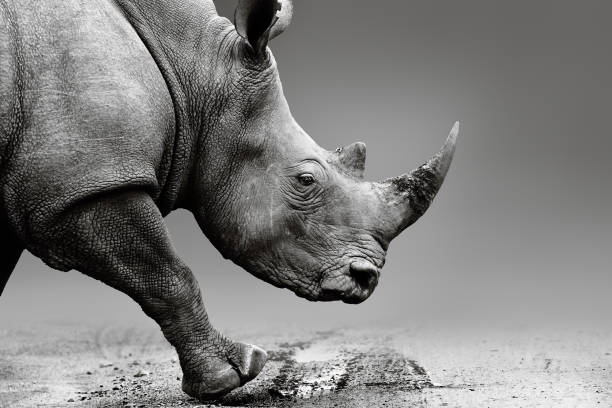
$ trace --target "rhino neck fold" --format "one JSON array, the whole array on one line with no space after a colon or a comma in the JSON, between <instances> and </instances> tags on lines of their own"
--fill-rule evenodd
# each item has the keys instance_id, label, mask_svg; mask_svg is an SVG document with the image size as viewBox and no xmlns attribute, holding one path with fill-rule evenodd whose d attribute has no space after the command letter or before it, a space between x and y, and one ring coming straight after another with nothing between
<instances>
[{"instance_id":1,"label":"rhino neck fold","mask_svg":"<svg viewBox=\"0 0 612 408\"><path fill-rule=\"evenodd\" d=\"M175 114L175 126L174 139L167 141L162 160L164 169L160 170L159 179L161 190L157 203L161 212L165 215L176 208L185 206L183 202L188 199L188 193L198 149L200 145L199 137L205 133L206 122L201 116L203 110L201 101L206 99L206 86L205 76L200 71L205 69L214 58L215 42L223 28L212 1L190 0L179 2L167 0L114 0L146 46L156 63L165 81L173 102Z\"/></svg>"}]
</instances>

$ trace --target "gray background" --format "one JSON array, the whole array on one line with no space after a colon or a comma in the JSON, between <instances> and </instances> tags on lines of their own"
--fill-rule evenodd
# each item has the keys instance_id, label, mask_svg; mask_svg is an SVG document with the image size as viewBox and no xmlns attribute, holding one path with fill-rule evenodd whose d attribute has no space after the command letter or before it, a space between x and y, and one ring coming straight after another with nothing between
<instances>
[{"instance_id":1,"label":"gray background","mask_svg":"<svg viewBox=\"0 0 612 408\"><path fill-rule=\"evenodd\" d=\"M612 79L611 27L612 3L608 1L434 1L296 0L294 22L288 31L271 43L292 111L299 122L322 146L331 149L359 140L368 143L368 179L381 179L413 169L438 149L455 120L463 122L456 158L445 186L427 215L392 243L380 285L370 300L359 306L311 303L255 279L220 256L199 231L191 215L178 211L167 219L177 249L198 276L212 321L220 328L274 322L290 325L320 327L385 323L406 327L427 321L487 323L498 322L578 324L585 321L608 322L612 304L610 260L612 251L611 182L612 173L610 124ZM51 321L150 323L134 302L117 292L76 272L64 273L50 270L29 254L24 254L0 301L0 323ZM221 14L232 15L234 1L217 2Z\"/></svg>"}]
</instances>

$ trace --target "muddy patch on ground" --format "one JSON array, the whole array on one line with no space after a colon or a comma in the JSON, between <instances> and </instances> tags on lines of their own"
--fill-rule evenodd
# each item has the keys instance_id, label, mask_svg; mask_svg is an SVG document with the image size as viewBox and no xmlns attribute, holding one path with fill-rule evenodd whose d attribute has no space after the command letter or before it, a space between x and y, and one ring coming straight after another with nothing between
<instances>
[{"instance_id":1,"label":"muddy patch on ground","mask_svg":"<svg viewBox=\"0 0 612 408\"><path fill-rule=\"evenodd\" d=\"M337 332L323 336L317 336L306 342L279 344L277 349L271 350L267 370L262 377L220 401L222 406L291 406L301 402L315 404L322 399L337 398L343 395L355 395L367 392L372 393L392 391L415 391L433 385L426 371L416 361L408 359L388 344L373 342L371 338L366 341L355 341L355 338Z\"/></svg>"}]
</instances>

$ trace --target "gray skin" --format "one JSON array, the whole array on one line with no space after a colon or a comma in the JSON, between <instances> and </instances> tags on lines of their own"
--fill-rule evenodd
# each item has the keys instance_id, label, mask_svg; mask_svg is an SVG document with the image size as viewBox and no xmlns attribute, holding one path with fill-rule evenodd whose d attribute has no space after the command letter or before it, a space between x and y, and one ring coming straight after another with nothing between
<instances>
[{"instance_id":1,"label":"gray skin","mask_svg":"<svg viewBox=\"0 0 612 408\"><path fill-rule=\"evenodd\" d=\"M223 255L259 278L311 300L339 300L356 304L368 298L377 284L390 240L422 215L440 187L452 159L457 131L456 125L440 153L412 173L378 183L364 182L365 145L360 142L332 152L322 149L295 123L284 97L275 61L266 44L289 25L293 9L289 1L265 0L240 0L234 24L218 15L211 0L0 0L0 236L4 244L0 258L0 294L24 249L60 271L77 270L129 295L159 324L166 338L176 348L183 371L183 391L200 399L217 398L257 376L267 359L262 349L225 338L210 325L195 278L173 248L163 218L175 208L191 210L205 235Z\"/></svg>"}]
</instances>

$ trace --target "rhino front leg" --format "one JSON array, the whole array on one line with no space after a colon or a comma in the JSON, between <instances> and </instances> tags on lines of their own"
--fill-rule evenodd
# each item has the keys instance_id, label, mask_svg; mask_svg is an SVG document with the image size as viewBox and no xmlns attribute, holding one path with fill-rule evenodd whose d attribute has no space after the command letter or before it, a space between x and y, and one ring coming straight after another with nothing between
<instances>
[{"instance_id":1,"label":"rhino front leg","mask_svg":"<svg viewBox=\"0 0 612 408\"><path fill-rule=\"evenodd\" d=\"M177 350L183 372L183 390L191 396L201 399L215 399L252 379L260 372L266 361L266 353L257 347L230 341L211 326L204 308L198 284L190 270L174 252L161 214L150 197L144 193L130 192L107 197L75 207L54 222L52 236L47 237L46 242L59 242L63 245L41 251L49 264L63 270L76 269L125 293L139 303L145 313L159 324L166 338Z\"/></svg>"}]
</instances>

